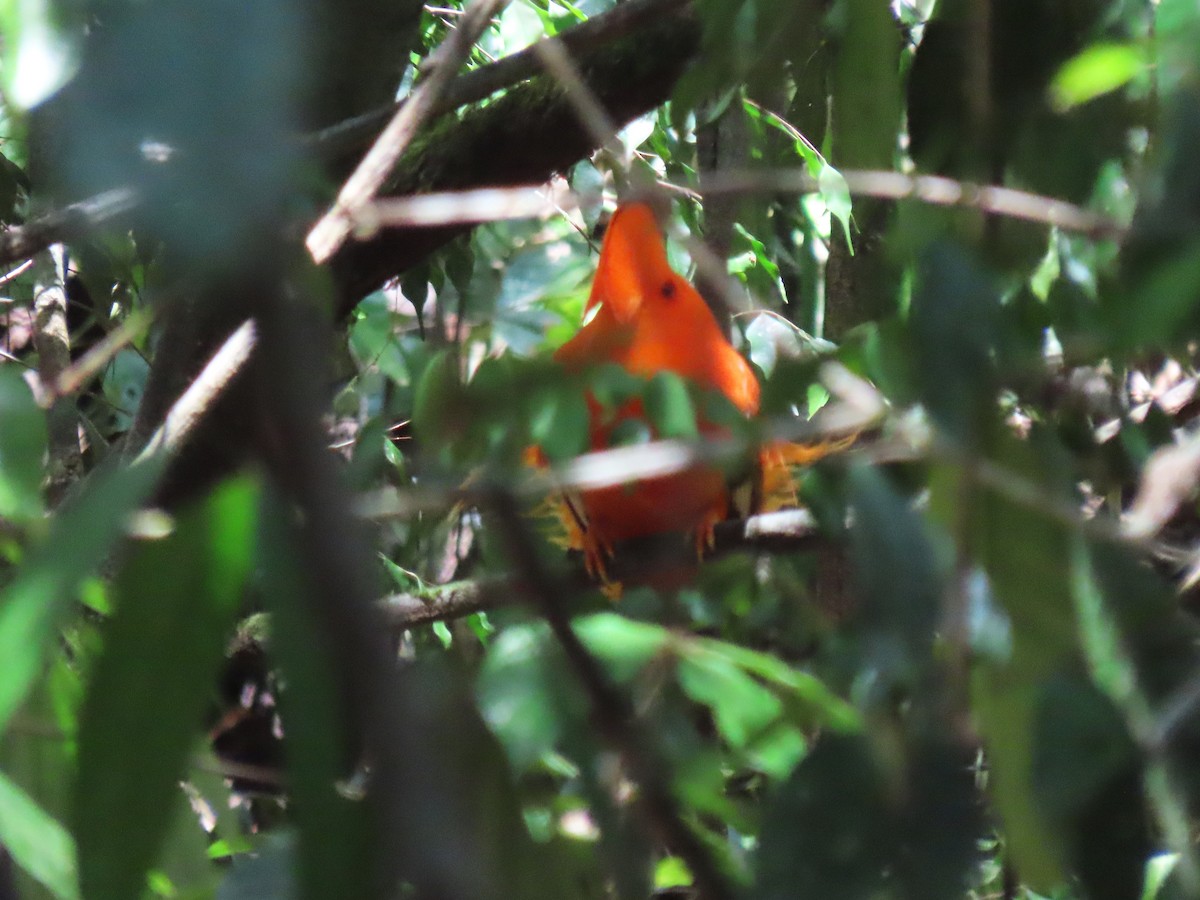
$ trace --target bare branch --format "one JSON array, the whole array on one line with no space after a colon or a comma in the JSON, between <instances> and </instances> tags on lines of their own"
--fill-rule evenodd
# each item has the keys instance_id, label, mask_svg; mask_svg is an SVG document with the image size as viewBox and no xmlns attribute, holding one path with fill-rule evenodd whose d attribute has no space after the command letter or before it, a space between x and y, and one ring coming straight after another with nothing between
<instances>
[{"instance_id":1,"label":"bare branch","mask_svg":"<svg viewBox=\"0 0 1200 900\"><path fill-rule=\"evenodd\" d=\"M63 245L57 243L46 256L40 268L45 278L37 287L33 335L34 344L38 355L38 375L41 384L54 384L71 363L64 282L65 261ZM49 463L46 490L51 506L56 505L70 488L83 475L83 460L78 431L78 418L73 400L58 397L44 403L47 413Z\"/></svg>"},{"instance_id":2,"label":"bare branch","mask_svg":"<svg viewBox=\"0 0 1200 900\"><path fill-rule=\"evenodd\" d=\"M429 58L430 74L420 82L342 188L334 205L311 229L305 243L317 264L325 263L337 250L349 234L354 214L365 204L371 201L384 184L396 163L421 127L434 111L435 104L468 55L471 48L492 17L506 4L508 0L473 0L458 28Z\"/></svg>"},{"instance_id":3,"label":"bare branch","mask_svg":"<svg viewBox=\"0 0 1200 900\"><path fill-rule=\"evenodd\" d=\"M61 372L53 383L44 385L48 400L71 395L77 392L86 384L101 373L107 364L125 347L145 334L152 322L153 314L144 308L133 312L101 340L92 347L79 359Z\"/></svg>"},{"instance_id":4,"label":"bare branch","mask_svg":"<svg viewBox=\"0 0 1200 900\"><path fill-rule=\"evenodd\" d=\"M962 182L941 176L905 174L881 170L841 170L851 194L886 199L914 199L933 205L974 208L987 213L1049 225L1095 237L1122 237L1126 227L1113 219L1060 200L1010 188ZM804 169L777 169L713 173L700 190L690 186L677 187L704 194L811 193L820 191L823 187Z\"/></svg>"},{"instance_id":5,"label":"bare branch","mask_svg":"<svg viewBox=\"0 0 1200 900\"><path fill-rule=\"evenodd\" d=\"M247 320L228 337L214 356L173 405L164 420L134 461L141 462L159 452L172 453L185 441L205 414L247 363L257 341L256 327L253 320Z\"/></svg>"},{"instance_id":6,"label":"bare branch","mask_svg":"<svg viewBox=\"0 0 1200 900\"><path fill-rule=\"evenodd\" d=\"M880 170L846 170L842 172L852 195L891 199L913 199L933 205L974 208L986 213L1049 225L1095 237L1122 237L1128 229L1114 219L1054 198L997 186L983 186L938 176L910 175ZM533 202L530 193L535 187L489 188L486 193L473 191L432 193L427 206L422 195L386 201L382 208L394 221L382 215L376 220L380 226L419 224L425 226L449 225L514 217L526 209L529 215L542 215L547 204ZM707 175L702 187L664 181L661 188L697 197L710 195L803 194L819 192L825 188L804 169L759 169L748 171L727 170Z\"/></svg>"},{"instance_id":7,"label":"bare branch","mask_svg":"<svg viewBox=\"0 0 1200 900\"><path fill-rule=\"evenodd\" d=\"M355 231L368 236L380 227L421 227L466 224L548 216L561 213L580 204L578 196L567 191L563 199L552 198L544 185L512 188L484 188L455 192L444 192L377 199L361 208L354 217Z\"/></svg>"}]
</instances>

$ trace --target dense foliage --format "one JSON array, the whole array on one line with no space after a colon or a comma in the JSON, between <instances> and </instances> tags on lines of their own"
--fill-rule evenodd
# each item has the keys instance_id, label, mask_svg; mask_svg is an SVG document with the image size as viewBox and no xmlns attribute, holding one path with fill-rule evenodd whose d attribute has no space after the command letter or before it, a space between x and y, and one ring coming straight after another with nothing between
<instances>
[{"instance_id":1,"label":"dense foliage","mask_svg":"<svg viewBox=\"0 0 1200 900\"><path fill-rule=\"evenodd\" d=\"M1166 898L1200 896L1200 655L1194 598L1200 565L1196 357L1200 349L1200 12L1194 0L490 0L423 6L413 0L10 0L0 5L0 222L0 828L0 897L708 898ZM697 414L714 416L709 399L670 377L643 382L615 369L565 375L550 356L579 326L606 214L635 192L670 210L672 264L693 279L763 379L763 412L718 446L698 439ZM851 429L855 445L797 474L802 512L721 523L714 553L699 566L679 535L617 549L622 598L614 604L550 538L542 501L582 477L616 479L665 450L710 454L736 479L764 435L814 438ZM627 429L618 452L589 456L584 386L607 403L641 397L651 427ZM380 176L354 195L355 172L370 147ZM537 444L553 468L525 464Z\"/></svg>"}]
</instances>

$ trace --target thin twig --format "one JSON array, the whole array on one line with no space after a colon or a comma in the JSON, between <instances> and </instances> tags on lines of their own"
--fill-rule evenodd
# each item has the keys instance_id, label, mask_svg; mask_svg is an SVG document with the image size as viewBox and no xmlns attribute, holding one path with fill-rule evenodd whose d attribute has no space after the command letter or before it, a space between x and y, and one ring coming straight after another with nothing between
<instances>
[{"instance_id":1,"label":"thin twig","mask_svg":"<svg viewBox=\"0 0 1200 900\"><path fill-rule=\"evenodd\" d=\"M514 498L505 492L496 492L488 504L499 520L501 536L525 580L528 597L535 603L561 647L572 672L589 698L593 720L603 739L619 753L626 770L638 788L636 804L653 836L684 861L691 873L700 900L723 900L733 897L733 891L702 840L686 821L673 793L664 766L642 732L628 698L618 691L576 634L560 601L563 594L557 581L542 566Z\"/></svg>"},{"instance_id":2,"label":"thin twig","mask_svg":"<svg viewBox=\"0 0 1200 900\"><path fill-rule=\"evenodd\" d=\"M285 772L277 768L262 766L221 757L214 754L206 754L192 758L191 765L194 769L228 779L237 779L256 782L276 788L282 789L287 787L287 780Z\"/></svg>"},{"instance_id":3,"label":"thin twig","mask_svg":"<svg viewBox=\"0 0 1200 900\"><path fill-rule=\"evenodd\" d=\"M92 347L81 357L58 375L54 382L44 387L46 395L42 402L50 402L57 398L74 394L94 378L98 376L113 358L125 347L145 334L154 318L149 308L143 308L135 311Z\"/></svg>"},{"instance_id":4,"label":"thin twig","mask_svg":"<svg viewBox=\"0 0 1200 900\"><path fill-rule=\"evenodd\" d=\"M332 208L314 226L305 241L315 263L323 264L337 251L350 233L355 213L376 196L404 151L434 110L435 104L470 52L471 47L494 16L508 0L474 0L464 16L460 25L429 58L428 65L432 70L414 89L407 102L400 109L342 188Z\"/></svg>"},{"instance_id":5,"label":"thin twig","mask_svg":"<svg viewBox=\"0 0 1200 900\"><path fill-rule=\"evenodd\" d=\"M55 244L39 266L43 282L37 285L33 331L33 341L38 354L38 381L44 384L54 383L71 364L64 281L65 269L65 250L61 244ZM46 491L51 506L56 505L83 473L83 460L78 431L78 419L72 399L60 397L46 403L48 434L48 472Z\"/></svg>"},{"instance_id":6,"label":"thin twig","mask_svg":"<svg viewBox=\"0 0 1200 900\"><path fill-rule=\"evenodd\" d=\"M555 202L544 185L510 188L484 188L453 192L443 192L377 199L361 209L355 217L356 233L367 237L380 227L421 227L498 221L527 218L539 218L562 213L579 205L579 196L568 192L563 202Z\"/></svg>"},{"instance_id":7,"label":"thin twig","mask_svg":"<svg viewBox=\"0 0 1200 900\"><path fill-rule=\"evenodd\" d=\"M30 268L33 264L33 259L31 258L24 261L9 271L0 276L0 285L5 284L18 277Z\"/></svg>"},{"instance_id":8,"label":"thin twig","mask_svg":"<svg viewBox=\"0 0 1200 900\"><path fill-rule=\"evenodd\" d=\"M932 205L968 207L992 214L1050 225L1096 237L1121 237L1126 231L1125 226L1113 219L1057 199L1009 188L963 182L941 176L905 174L881 170L841 170L851 194L886 199L915 199ZM715 174L699 189L686 185L680 185L703 194L813 193L824 189L804 168L745 171L727 171Z\"/></svg>"},{"instance_id":9,"label":"thin twig","mask_svg":"<svg viewBox=\"0 0 1200 900\"><path fill-rule=\"evenodd\" d=\"M940 176L910 175L880 170L844 170L842 174L852 195L896 200L913 199L933 205L974 208L989 214L1044 224L1098 238L1123 236L1128 229L1117 220L1058 199L1009 188L961 182ZM666 182L659 183L662 189L697 197L708 195L805 194L821 192L825 188L805 170L784 168L744 171L728 170L708 175L703 186ZM486 208L474 206L473 192L445 192L433 195L437 203L408 206L409 198L393 207L399 217L410 213L420 217L420 224L432 226L486 220ZM505 218L521 204L528 204L532 215L540 215L543 209L528 200L529 187L488 189L487 197L498 218ZM454 199L462 194L465 206L459 206ZM380 220L379 225L394 224ZM572 202L582 204L580 197Z\"/></svg>"},{"instance_id":10,"label":"thin twig","mask_svg":"<svg viewBox=\"0 0 1200 900\"><path fill-rule=\"evenodd\" d=\"M614 139L618 130L616 125L593 93L587 86L572 58L560 39L550 39L535 44L532 49L545 69L561 86L575 110L581 123L589 134L594 145L598 147L607 147ZM623 151L620 155L622 161L625 157Z\"/></svg>"},{"instance_id":11,"label":"thin twig","mask_svg":"<svg viewBox=\"0 0 1200 900\"><path fill-rule=\"evenodd\" d=\"M247 363L257 341L256 327L253 320L247 320L232 333L170 409L162 423L135 459L135 465L160 452L172 453L184 442L204 415Z\"/></svg>"}]
</instances>

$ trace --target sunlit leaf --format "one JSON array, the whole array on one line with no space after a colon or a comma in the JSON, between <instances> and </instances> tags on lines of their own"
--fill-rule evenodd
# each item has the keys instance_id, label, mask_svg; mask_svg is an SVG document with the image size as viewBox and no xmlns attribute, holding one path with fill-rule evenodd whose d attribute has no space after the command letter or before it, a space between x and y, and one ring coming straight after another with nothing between
<instances>
[{"instance_id":1,"label":"sunlit leaf","mask_svg":"<svg viewBox=\"0 0 1200 900\"><path fill-rule=\"evenodd\" d=\"M95 472L84 491L56 512L45 540L34 548L14 579L0 593L0 656L5 662L5 677L0 680L0 731L27 693L42 664L43 656L58 624L80 583L93 572L121 538L124 521L152 490L160 465L152 461L132 468Z\"/></svg>"},{"instance_id":2,"label":"sunlit leaf","mask_svg":"<svg viewBox=\"0 0 1200 900\"><path fill-rule=\"evenodd\" d=\"M42 810L25 792L0 772L0 841L16 863L60 900L75 900L81 896L77 880L74 842L66 829Z\"/></svg>"},{"instance_id":3,"label":"sunlit leaf","mask_svg":"<svg viewBox=\"0 0 1200 900\"><path fill-rule=\"evenodd\" d=\"M1148 63L1147 54L1141 46L1130 44L1100 43L1090 47L1063 65L1054 78L1051 87L1053 101L1058 108L1067 109L1087 102L1099 96L1121 88L1143 71Z\"/></svg>"},{"instance_id":4,"label":"sunlit leaf","mask_svg":"<svg viewBox=\"0 0 1200 900\"><path fill-rule=\"evenodd\" d=\"M72 9L69 4L55 3L50 0L6 0L0 7L0 20L5 46L5 64L1 70L6 98L18 109L28 110L45 100L70 79L78 65L78 48L83 30L64 15Z\"/></svg>"}]
</instances>

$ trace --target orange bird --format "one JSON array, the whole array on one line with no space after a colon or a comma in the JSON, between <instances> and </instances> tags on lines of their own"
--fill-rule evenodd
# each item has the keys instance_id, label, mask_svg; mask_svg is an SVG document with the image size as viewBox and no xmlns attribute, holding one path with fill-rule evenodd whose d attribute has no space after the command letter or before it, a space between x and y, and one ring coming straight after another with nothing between
<instances>
[{"instance_id":1,"label":"orange bird","mask_svg":"<svg viewBox=\"0 0 1200 900\"><path fill-rule=\"evenodd\" d=\"M569 372L613 362L632 374L647 379L667 370L697 386L722 393L744 416L751 417L759 411L760 387L751 365L733 347L703 299L685 278L670 269L663 239L651 207L641 202L621 205L612 218L602 244L597 270L580 331L553 354ZM714 526L728 516L732 492L720 467L698 463L683 471L623 485L584 490L573 498L552 499L552 511L565 530L564 546L583 551L588 571L605 581L605 562L617 543L650 535L677 531L692 536L700 553L711 545ZM796 496L788 465L810 462L844 445L845 441L811 447L778 443L762 448L758 455L757 512L781 506ZM589 392L589 446L593 451L609 447L614 430L627 419L640 419L651 428L639 398L607 413ZM721 427L700 419L696 425L703 436L722 435ZM528 456L532 462L545 463L535 447Z\"/></svg>"}]
</instances>

